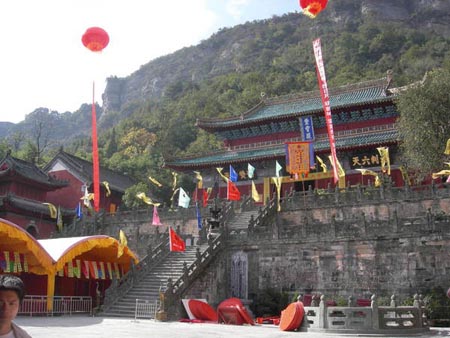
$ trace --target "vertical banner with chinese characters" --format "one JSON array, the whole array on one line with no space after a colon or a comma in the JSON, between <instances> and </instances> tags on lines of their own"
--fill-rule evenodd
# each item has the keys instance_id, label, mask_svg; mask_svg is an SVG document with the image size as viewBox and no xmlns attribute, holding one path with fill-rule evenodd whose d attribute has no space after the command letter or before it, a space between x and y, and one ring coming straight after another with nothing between
<instances>
[{"instance_id":1,"label":"vertical banner with chinese characters","mask_svg":"<svg viewBox=\"0 0 450 338\"><path fill-rule=\"evenodd\" d=\"M314 155L314 149L313 142L315 139L313 124L312 117L310 116L302 116L304 117L300 117L300 124L302 141L305 141L310 142L309 153L310 162L310 166L311 168L315 166Z\"/></svg>"},{"instance_id":2,"label":"vertical banner with chinese characters","mask_svg":"<svg viewBox=\"0 0 450 338\"><path fill-rule=\"evenodd\" d=\"M317 73L319 85L325 117L329 140L332 159L333 159L334 163L338 163L337 158L336 152L334 132L333 128L330 104L330 100L327 85L325 72L322 54L320 38L313 41L313 45L316 63ZM333 166L333 175L335 185L339 179L338 173L337 166Z\"/></svg>"},{"instance_id":3,"label":"vertical banner with chinese characters","mask_svg":"<svg viewBox=\"0 0 450 338\"><path fill-rule=\"evenodd\" d=\"M309 152L310 146L310 142L285 142L286 166L286 171L292 174L306 174L309 172L310 164Z\"/></svg>"}]
</instances>

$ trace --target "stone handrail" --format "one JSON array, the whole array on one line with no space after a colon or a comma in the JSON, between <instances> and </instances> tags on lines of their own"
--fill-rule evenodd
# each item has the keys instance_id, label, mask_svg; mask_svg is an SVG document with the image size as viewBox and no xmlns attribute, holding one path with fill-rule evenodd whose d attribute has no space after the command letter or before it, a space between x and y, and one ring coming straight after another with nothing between
<instances>
[{"instance_id":1,"label":"stone handrail","mask_svg":"<svg viewBox=\"0 0 450 338\"><path fill-rule=\"evenodd\" d=\"M361 186L347 187L344 189L334 188L336 189L312 189L302 192L290 192L287 196L283 198L283 210L289 210L303 208L326 207L340 205L351 205L372 204L376 202L399 201L397 202L450 197L450 184L442 184L438 186L432 182L432 184L419 186L387 187L382 186L378 188L371 186Z\"/></svg>"},{"instance_id":2,"label":"stone handrail","mask_svg":"<svg viewBox=\"0 0 450 338\"><path fill-rule=\"evenodd\" d=\"M235 212L233 202L229 202L223 201L222 205L222 209L220 214L219 215L219 221L221 226L222 226L235 216Z\"/></svg>"},{"instance_id":3,"label":"stone handrail","mask_svg":"<svg viewBox=\"0 0 450 338\"><path fill-rule=\"evenodd\" d=\"M224 234L220 234L213 238L208 239L208 247L202 254L199 248L197 248L197 259L189 266L185 263L183 270L183 275L177 280L173 281L170 279L168 280L167 287L163 294L163 299L165 299L164 306L164 311L170 314L173 310L170 306L176 303L175 300L180 298L186 289L204 269L221 249L224 247Z\"/></svg>"},{"instance_id":4,"label":"stone handrail","mask_svg":"<svg viewBox=\"0 0 450 338\"><path fill-rule=\"evenodd\" d=\"M276 212L277 211L277 207L276 203L275 198L271 200L270 200L264 208L260 209L257 217L253 219L253 214L249 221L249 225L248 227L250 231L251 232L255 227L262 226L266 224L266 220L270 219Z\"/></svg>"},{"instance_id":5,"label":"stone handrail","mask_svg":"<svg viewBox=\"0 0 450 338\"><path fill-rule=\"evenodd\" d=\"M253 200L251 196L250 195L248 196L244 195L243 198L243 200L240 206L240 210L242 211L246 211L251 210L254 206Z\"/></svg>"},{"instance_id":6,"label":"stone handrail","mask_svg":"<svg viewBox=\"0 0 450 338\"><path fill-rule=\"evenodd\" d=\"M372 294L370 306L363 307L347 306L328 306L322 294L319 306L305 306L305 316L300 329L308 331L359 333L390 333L395 332L400 334L424 332L429 329L426 319L423 314L423 310L421 302L417 300L419 296L415 295L416 300L413 306L396 306L395 303L390 306L377 306L377 296Z\"/></svg>"},{"instance_id":7,"label":"stone handrail","mask_svg":"<svg viewBox=\"0 0 450 338\"><path fill-rule=\"evenodd\" d=\"M152 250L150 250L149 254L139 261L138 265L131 264L131 269L119 280L113 279L110 287L105 292L103 307L106 310L113 305L116 301L122 297L135 285L144 278L144 276L148 274L150 270L162 261L169 253L169 240L168 236L164 236L164 240Z\"/></svg>"}]
</instances>

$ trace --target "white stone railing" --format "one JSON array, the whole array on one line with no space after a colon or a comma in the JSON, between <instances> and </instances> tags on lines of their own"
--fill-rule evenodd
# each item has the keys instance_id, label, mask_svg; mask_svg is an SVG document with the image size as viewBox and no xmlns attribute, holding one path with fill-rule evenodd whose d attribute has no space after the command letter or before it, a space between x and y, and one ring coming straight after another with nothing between
<instances>
[{"instance_id":1,"label":"white stone railing","mask_svg":"<svg viewBox=\"0 0 450 338\"><path fill-rule=\"evenodd\" d=\"M376 297L374 294L371 298L371 305L366 307L361 307L327 306L322 295L319 306L305 306L305 315L300 329L306 331L323 331L348 333L352 332L357 333L403 333L407 332L412 333L421 332L429 330L426 318L424 317L421 305L417 297L413 306L377 306Z\"/></svg>"}]
</instances>

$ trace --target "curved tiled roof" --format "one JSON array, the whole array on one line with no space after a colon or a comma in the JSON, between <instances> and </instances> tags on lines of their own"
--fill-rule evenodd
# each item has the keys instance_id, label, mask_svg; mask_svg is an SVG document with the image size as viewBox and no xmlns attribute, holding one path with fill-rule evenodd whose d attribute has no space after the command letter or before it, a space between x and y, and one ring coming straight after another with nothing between
<instances>
[{"instance_id":1,"label":"curved tiled roof","mask_svg":"<svg viewBox=\"0 0 450 338\"><path fill-rule=\"evenodd\" d=\"M0 162L0 176L5 176L11 173L18 175L26 179L43 184L48 190L52 190L63 187L67 186L69 183L66 181L57 180L50 176L34 164L11 156L9 151L4 158Z\"/></svg>"},{"instance_id":2,"label":"curved tiled roof","mask_svg":"<svg viewBox=\"0 0 450 338\"><path fill-rule=\"evenodd\" d=\"M199 119L196 124L201 128L209 130L221 130L231 128L241 127L248 124L253 124L276 119L281 119L296 115L303 115L316 113L323 113L322 103L319 91L297 95L291 95L265 100L241 116L224 119ZM387 83L386 79L382 79L338 88L335 90L329 90L331 110L352 106L378 102L392 100L392 96L387 89Z\"/></svg>"},{"instance_id":3,"label":"curved tiled roof","mask_svg":"<svg viewBox=\"0 0 450 338\"><path fill-rule=\"evenodd\" d=\"M264 147L240 151L231 151L219 152L201 157L191 158L181 158L171 162L167 160L165 167L177 169L184 169L208 167L220 166L224 164L239 163L263 160L277 158L285 156L285 146L282 144L272 147ZM390 144L397 142L398 134L397 130L390 130L379 133L371 133L336 139L336 150L341 151L350 148L361 148L371 146L378 146ZM323 139L314 143L315 152L323 152L330 148L328 139Z\"/></svg>"},{"instance_id":4,"label":"curved tiled roof","mask_svg":"<svg viewBox=\"0 0 450 338\"><path fill-rule=\"evenodd\" d=\"M56 161L60 160L72 170L75 172L87 182L93 182L93 163L60 150L56 156L45 166L44 170L48 172L52 167ZM104 167L100 167L100 180L108 182L110 189L120 192L124 192L126 189L135 184L135 183L130 177L108 169Z\"/></svg>"}]
</instances>

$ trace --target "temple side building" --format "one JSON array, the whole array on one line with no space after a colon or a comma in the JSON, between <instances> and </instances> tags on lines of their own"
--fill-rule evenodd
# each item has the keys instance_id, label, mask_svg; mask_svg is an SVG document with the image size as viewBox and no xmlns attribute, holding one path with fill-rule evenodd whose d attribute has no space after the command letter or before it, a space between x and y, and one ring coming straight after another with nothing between
<instances>
[{"instance_id":1,"label":"temple side building","mask_svg":"<svg viewBox=\"0 0 450 338\"><path fill-rule=\"evenodd\" d=\"M48 197L49 194L63 188L67 187L69 183L65 180L57 179L49 175L32 163L13 157L9 151L0 162L0 217L16 224L24 229L36 238L46 238L50 237L51 233L57 230L56 219L52 217L49 206L44 204L49 202ZM63 219L68 218L73 218L75 211L62 207L60 210ZM59 207L59 203L54 207Z\"/></svg>"},{"instance_id":2,"label":"temple side building","mask_svg":"<svg viewBox=\"0 0 450 338\"><path fill-rule=\"evenodd\" d=\"M60 203L65 206L75 209L80 202L86 191L93 192L93 167L92 162L87 161L66 152L61 149L49 163L44 167L44 171L53 177L67 181L68 185L62 189L48 193L48 200L53 203ZM132 178L114 171L108 169L104 167L100 167L100 209L113 214L121 204L123 195L126 189L135 184Z\"/></svg>"}]
</instances>

